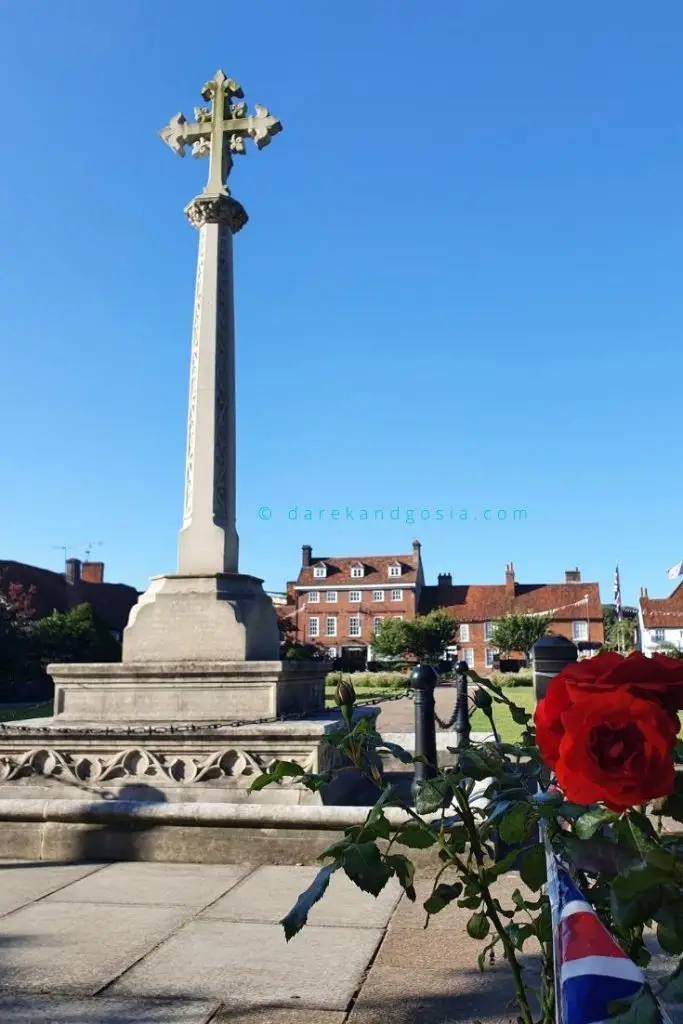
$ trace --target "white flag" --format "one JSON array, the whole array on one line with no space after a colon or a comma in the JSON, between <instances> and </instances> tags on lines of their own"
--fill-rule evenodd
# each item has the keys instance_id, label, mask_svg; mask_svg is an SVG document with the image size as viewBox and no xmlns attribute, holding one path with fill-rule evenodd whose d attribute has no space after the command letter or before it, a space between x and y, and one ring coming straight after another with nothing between
<instances>
[{"instance_id":1,"label":"white flag","mask_svg":"<svg viewBox=\"0 0 683 1024\"><path fill-rule=\"evenodd\" d=\"M679 576L683 575L683 561L681 561L667 570L667 577L670 579L674 579Z\"/></svg>"}]
</instances>

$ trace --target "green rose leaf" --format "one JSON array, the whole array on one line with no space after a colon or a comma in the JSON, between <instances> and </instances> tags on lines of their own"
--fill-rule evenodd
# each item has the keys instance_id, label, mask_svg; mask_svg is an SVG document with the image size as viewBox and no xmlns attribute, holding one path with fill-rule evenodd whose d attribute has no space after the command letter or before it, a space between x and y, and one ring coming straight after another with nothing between
<instances>
[{"instance_id":1,"label":"green rose leaf","mask_svg":"<svg viewBox=\"0 0 683 1024\"><path fill-rule=\"evenodd\" d=\"M427 827L423 828L417 825L408 825L401 828L396 837L396 842L411 848L420 849L428 848L438 841L436 833Z\"/></svg>"},{"instance_id":2,"label":"green rose leaf","mask_svg":"<svg viewBox=\"0 0 683 1024\"><path fill-rule=\"evenodd\" d=\"M418 814L428 814L438 810L451 801L453 793L451 781L444 777L437 777L422 782L419 787L415 802L415 808Z\"/></svg>"},{"instance_id":3,"label":"green rose leaf","mask_svg":"<svg viewBox=\"0 0 683 1024\"><path fill-rule=\"evenodd\" d=\"M499 757L497 761L494 757L485 755L483 750L446 748L450 751L458 754L458 768L468 777L479 782L500 774L502 770L502 763Z\"/></svg>"},{"instance_id":4,"label":"green rose leaf","mask_svg":"<svg viewBox=\"0 0 683 1024\"><path fill-rule=\"evenodd\" d=\"M279 923L283 926L287 942L303 928L307 921L309 912L314 905L322 898L328 886L332 873L337 869L338 865L327 865L320 870L311 884L299 897L295 905Z\"/></svg>"},{"instance_id":5,"label":"green rose leaf","mask_svg":"<svg viewBox=\"0 0 683 1024\"><path fill-rule=\"evenodd\" d=\"M520 866L520 876L525 885L534 892L538 891L546 881L546 863L544 847L540 844L537 844L524 854Z\"/></svg>"},{"instance_id":6,"label":"green rose leaf","mask_svg":"<svg viewBox=\"0 0 683 1024\"><path fill-rule=\"evenodd\" d=\"M610 909L615 923L622 931L627 931L652 919L661 904L662 894L659 886L643 890L627 897L622 896L617 890L616 884L613 884L610 895Z\"/></svg>"},{"instance_id":7,"label":"green rose leaf","mask_svg":"<svg viewBox=\"0 0 683 1024\"><path fill-rule=\"evenodd\" d=\"M378 751L386 751L403 764L409 764L414 763L413 755L398 745L393 743L388 742L382 739L378 746Z\"/></svg>"},{"instance_id":8,"label":"green rose leaf","mask_svg":"<svg viewBox=\"0 0 683 1024\"><path fill-rule=\"evenodd\" d=\"M509 704L508 706L511 717L516 724L524 726L531 720L532 716L530 713L523 708L513 704Z\"/></svg>"},{"instance_id":9,"label":"green rose leaf","mask_svg":"<svg viewBox=\"0 0 683 1024\"><path fill-rule=\"evenodd\" d=\"M473 939L482 940L488 935L490 928L489 921L484 913L480 912L472 915L467 924L467 932Z\"/></svg>"},{"instance_id":10,"label":"green rose leaf","mask_svg":"<svg viewBox=\"0 0 683 1024\"><path fill-rule=\"evenodd\" d=\"M278 782L287 777L293 778L303 776L306 774L303 768L295 763L286 761L275 761L270 767L268 771L256 777L252 782L250 787L250 791L257 791L262 789L274 782Z\"/></svg>"},{"instance_id":11,"label":"green rose leaf","mask_svg":"<svg viewBox=\"0 0 683 1024\"><path fill-rule=\"evenodd\" d=\"M660 923L657 927L657 940L662 950L666 953L677 956L683 953L683 939L674 928Z\"/></svg>"},{"instance_id":12,"label":"green rose leaf","mask_svg":"<svg viewBox=\"0 0 683 1024\"><path fill-rule=\"evenodd\" d=\"M610 1019L615 1024L661 1024L662 1018L657 1002L649 988L645 985L638 996L629 1004L627 1008Z\"/></svg>"},{"instance_id":13,"label":"green rose leaf","mask_svg":"<svg viewBox=\"0 0 683 1024\"><path fill-rule=\"evenodd\" d=\"M414 903L416 896L414 885L415 865L405 856L396 854L385 856L385 864L397 877L408 898Z\"/></svg>"},{"instance_id":14,"label":"green rose leaf","mask_svg":"<svg viewBox=\"0 0 683 1024\"><path fill-rule=\"evenodd\" d=\"M373 842L349 845L342 853L342 866L346 874L360 889L373 895L378 896L393 873L382 859L379 849Z\"/></svg>"},{"instance_id":15,"label":"green rose leaf","mask_svg":"<svg viewBox=\"0 0 683 1024\"><path fill-rule=\"evenodd\" d=\"M563 839L563 844L570 860L577 869L596 875L604 875L611 878L640 862L640 858L636 855L603 837L595 836L586 840L581 840L576 837L569 836Z\"/></svg>"},{"instance_id":16,"label":"green rose leaf","mask_svg":"<svg viewBox=\"0 0 683 1024\"><path fill-rule=\"evenodd\" d=\"M664 983L658 994L659 998L663 1003L670 1004L677 1004L683 1002L683 962L681 962L675 970Z\"/></svg>"},{"instance_id":17,"label":"green rose leaf","mask_svg":"<svg viewBox=\"0 0 683 1024\"><path fill-rule=\"evenodd\" d=\"M528 802L520 802L512 805L504 815L499 827L500 838L506 843L510 845L523 842L532 832L538 820L538 814Z\"/></svg>"},{"instance_id":18,"label":"green rose leaf","mask_svg":"<svg viewBox=\"0 0 683 1024\"><path fill-rule=\"evenodd\" d=\"M604 825L609 824L617 819L618 815L611 811L603 809L597 809L586 812L575 821L575 828L577 836L581 839L589 839Z\"/></svg>"},{"instance_id":19,"label":"green rose leaf","mask_svg":"<svg viewBox=\"0 0 683 1024\"><path fill-rule=\"evenodd\" d=\"M670 881L670 873L656 866L641 861L628 868L613 881L613 891L621 898L625 899L630 898L642 892Z\"/></svg>"},{"instance_id":20,"label":"green rose leaf","mask_svg":"<svg viewBox=\"0 0 683 1024\"><path fill-rule=\"evenodd\" d=\"M518 950L522 950L525 941L534 934L534 930L531 924L519 924L511 923L504 928L514 948Z\"/></svg>"},{"instance_id":21,"label":"green rose leaf","mask_svg":"<svg viewBox=\"0 0 683 1024\"><path fill-rule=\"evenodd\" d=\"M470 896L466 896L458 900L458 906L467 909L476 909L481 905L482 899L480 895L472 895Z\"/></svg>"},{"instance_id":22,"label":"green rose leaf","mask_svg":"<svg viewBox=\"0 0 683 1024\"><path fill-rule=\"evenodd\" d=\"M460 882L451 884L440 883L423 905L425 910L430 914L435 914L439 912L460 895L464 887Z\"/></svg>"}]
</instances>

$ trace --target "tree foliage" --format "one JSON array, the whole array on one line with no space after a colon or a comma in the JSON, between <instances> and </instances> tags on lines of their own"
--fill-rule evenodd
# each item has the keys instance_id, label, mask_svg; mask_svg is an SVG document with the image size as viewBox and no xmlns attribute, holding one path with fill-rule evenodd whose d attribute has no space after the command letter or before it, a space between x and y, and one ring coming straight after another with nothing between
<instances>
[{"instance_id":1,"label":"tree foliage","mask_svg":"<svg viewBox=\"0 0 683 1024\"><path fill-rule=\"evenodd\" d=\"M372 646L375 657L386 658L414 658L421 662L436 663L443 659L447 649L454 641L457 628L457 621L446 609L435 609L427 614L418 616L411 620L392 618L385 619L381 624L379 632L373 637Z\"/></svg>"},{"instance_id":2,"label":"tree foliage","mask_svg":"<svg viewBox=\"0 0 683 1024\"><path fill-rule=\"evenodd\" d=\"M549 615L511 614L495 621L494 625L491 642L504 655L508 656L513 652L521 652L529 659L533 645L547 633L553 618Z\"/></svg>"},{"instance_id":3,"label":"tree foliage","mask_svg":"<svg viewBox=\"0 0 683 1024\"><path fill-rule=\"evenodd\" d=\"M44 665L53 662L108 662L120 660L120 645L106 628L102 627L96 622L91 605L81 604L63 613L54 610L51 615L36 621L33 627L33 633Z\"/></svg>"}]
</instances>

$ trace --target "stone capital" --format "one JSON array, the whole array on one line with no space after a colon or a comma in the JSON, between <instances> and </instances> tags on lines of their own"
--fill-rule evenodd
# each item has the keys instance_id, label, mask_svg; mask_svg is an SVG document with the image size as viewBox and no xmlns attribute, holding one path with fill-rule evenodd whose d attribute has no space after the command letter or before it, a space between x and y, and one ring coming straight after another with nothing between
<instances>
[{"instance_id":1,"label":"stone capital","mask_svg":"<svg viewBox=\"0 0 683 1024\"><path fill-rule=\"evenodd\" d=\"M219 195L209 196L199 195L188 204L184 211L190 222L195 228L200 229L207 224L215 223L228 226L234 235L248 222L248 216L243 206L229 195Z\"/></svg>"}]
</instances>

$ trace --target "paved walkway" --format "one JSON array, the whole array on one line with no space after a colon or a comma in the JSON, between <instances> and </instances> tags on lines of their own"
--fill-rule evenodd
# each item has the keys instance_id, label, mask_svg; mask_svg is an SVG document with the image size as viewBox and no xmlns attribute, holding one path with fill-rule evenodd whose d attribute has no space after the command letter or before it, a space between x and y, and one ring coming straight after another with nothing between
<instances>
[{"instance_id":1,"label":"paved walkway","mask_svg":"<svg viewBox=\"0 0 683 1024\"><path fill-rule=\"evenodd\" d=\"M57 865L4 861L0 865L0 1020L5 1024L52 1022L59 1024L401 1024L449 1024L478 1020L488 1024L513 1018L506 1010L507 994L504 970L482 977L475 968L480 945L467 937L454 911L434 920L426 932L423 928L423 912L404 899L396 885L388 886L378 899L358 891L344 876L335 877L323 902L312 911L307 928L288 945L278 922L313 876L316 868L130 863L103 865Z\"/></svg>"}]
</instances>

